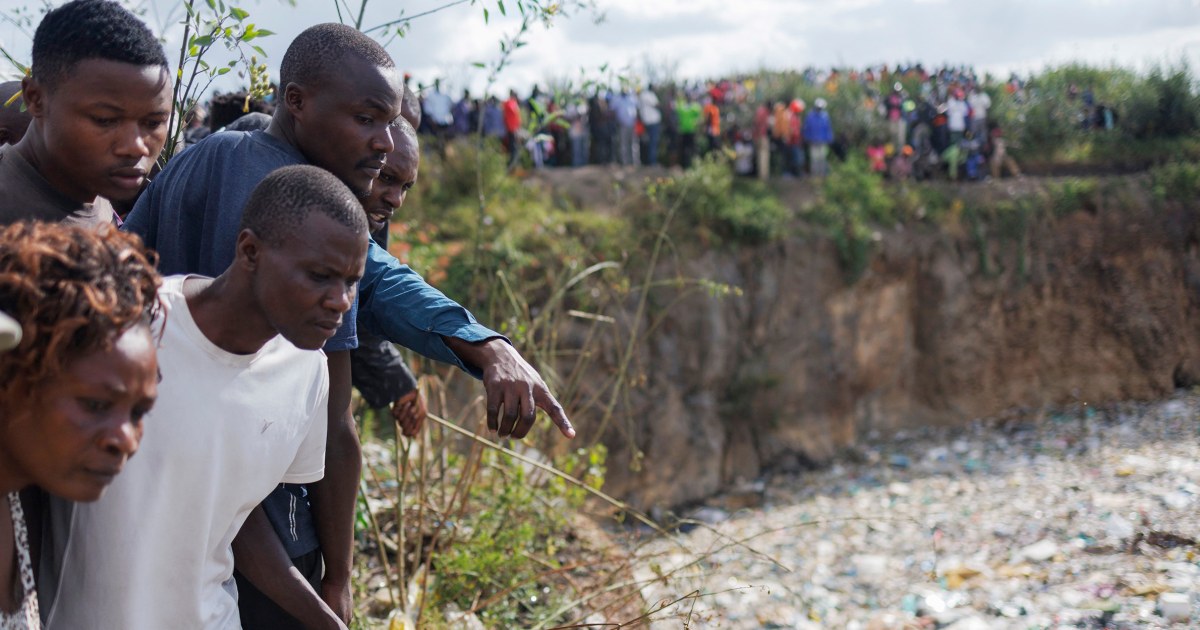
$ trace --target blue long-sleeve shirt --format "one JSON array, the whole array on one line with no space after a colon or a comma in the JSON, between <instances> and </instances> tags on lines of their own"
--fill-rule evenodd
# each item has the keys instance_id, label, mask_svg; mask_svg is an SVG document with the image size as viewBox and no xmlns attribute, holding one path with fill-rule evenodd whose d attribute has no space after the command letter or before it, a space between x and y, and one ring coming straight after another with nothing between
<instances>
[{"instance_id":1,"label":"blue long-sleeve shirt","mask_svg":"<svg viewBox=\"0 0 1200 630\"><path fill-rule=\"evenodd\" d=\"M809 112L806 116L803 128L804 139L810 143L821 144L831 144L833 141L833 133L830 118L827 112L820 110L814 110Z\"/></svg>"},{"instance_id":2,"label":"blue long-sleeve shirt","mask_svg":"<svg viewBox=\"0 0 1200 630\"><path fill-rule=\"evenodd\" d=\"M255 186L271 172L283 166L308 163L295 147L264 132L222 132L212 135L181 153L153 180L128 217L124 229L139 234L149 247L159 251L159 269L165 274L195 273L216 277L232 263L243 208ZM325 346L327 351L349 350L357 346L356 326L360 319L384 337L434 359L467 369L442 340L442 335L472 341L503 337L478 323L468 311L425 282L421 276L372 242L369 246L364 276L360 283L355 315L348 314L338 335Z\"/></svg>"}]
</instances>

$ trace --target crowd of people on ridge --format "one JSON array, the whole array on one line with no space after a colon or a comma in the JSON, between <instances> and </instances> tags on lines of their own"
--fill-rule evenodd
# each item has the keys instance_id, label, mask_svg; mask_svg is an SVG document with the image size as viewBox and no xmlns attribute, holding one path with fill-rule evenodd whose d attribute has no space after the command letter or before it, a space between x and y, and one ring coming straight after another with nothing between
<instances>
[{"instance_id":1,"label":"crowd of people on ridge","mask_svg":"<svg viewBox=\"0 0 1200 630\"><path fill-rule=\"evenodd\" d=\"M492 96L476 98L467 90L456 100L443 90L439 80L418 91L425 115L419 132L442 141L479 132L502 143L513 165L525 154L534 168L583 166L596 164L690 166L697 156L724 149L730 153L735 171L743 175L796 177L827 174L830 154L842 159L858 151L874 171L895 179L944 177L974 179L1020 174L999 123L990 115L994 95L1003 92L1019 102L1027 98L1027 82L1013 73L1005 82L982 77L968 67L947 67L927 71L920 63L857 69L803 70L797 79L807 92L825 93L809 102L776 88L749 77L632 88L629 81L614 89L597 88L590 94L549 93L534 85L527 99L520 98L514 89L503 102ZM879 120L879 131L859 145L838 134L830 115L830 99L850 83L861 87L865 98L853 105L859 114ZM1073 87L1066 99L1081 101L1081 122L1086 128L1112 129L1116 118L1112 108L1097 102L1091 90Z\"/></svg>"}]
</instances>

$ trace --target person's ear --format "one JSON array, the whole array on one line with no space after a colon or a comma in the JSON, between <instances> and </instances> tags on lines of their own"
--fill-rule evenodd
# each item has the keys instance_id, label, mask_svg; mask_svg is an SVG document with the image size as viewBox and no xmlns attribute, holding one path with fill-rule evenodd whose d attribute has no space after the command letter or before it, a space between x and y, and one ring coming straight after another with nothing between
<instances>
[{"instance_id":1,"label":"person's ear","mask_svg":"<svg viewBox=\"0 0 1200 630\"><path fill-rule=\"evenodd\" d=\"M239 231L235 246L235 264L250 272L255 272L261 261L264 245L263 240L248 227Z\"/></svg>"},{"instance_id":2,"label":"person's ear","mask_svg":"<svg viewBox=\"0 0 1200 630\"><path fill-rule=\"evenodd\" d=\"M296 83L292 82L286 85L283 89L283 103L293 118L298 118L302 115L308 99L308 96L304 87Z\"/></svg>"},{"instance_id":3,"label":"person's ear","mask_svg":"<svg viewBox=\"0 0 1200 630\"><path fill-rule=\"evenodd\" d=\"M32 76L28 75L22 79L22 92L21 97L23 100L27 111L32 117L37 118L44 116L45 108L46 87L40 82Z\"/></svg>"}]
</instances>

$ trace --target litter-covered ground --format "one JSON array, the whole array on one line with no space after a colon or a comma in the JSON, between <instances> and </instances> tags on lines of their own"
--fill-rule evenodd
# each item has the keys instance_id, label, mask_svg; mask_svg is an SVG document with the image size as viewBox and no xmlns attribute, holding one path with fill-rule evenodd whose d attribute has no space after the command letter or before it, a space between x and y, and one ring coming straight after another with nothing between
<instances>
[{"instance_id":1,"label":"litter-covered ground","mask_svg":"<svg viewBox=\"0 0 1200 630\"><path fill-rule=\"evenodd\" d=\"M654 582L642 590L650 605L695 593L656 615L655 627L678 628L685 618L692 628L930 628L975 629L1200 627L1200 396L1182 393L1173 399L1152 403L1125 403L1097 409L1084 405L1065 411L975 422L967 428L926 430L870 440L827 470L770 479L761 487L762 505L729 513L736 502L718 500L693 514L700 523L670 540L662 538L642 548L637 578Z\"/></svg>"}]
</instances>

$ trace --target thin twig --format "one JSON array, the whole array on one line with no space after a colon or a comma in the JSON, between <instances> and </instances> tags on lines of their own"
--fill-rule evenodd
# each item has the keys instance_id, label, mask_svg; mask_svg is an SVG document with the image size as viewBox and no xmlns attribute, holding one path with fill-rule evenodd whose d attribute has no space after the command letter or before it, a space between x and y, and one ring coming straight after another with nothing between
<instances>
[{"instance_id":1,"label":"thin twig","mask_svg":"<svg viewBox=\"0 0 1200 630\"><path fill-rule=\"evenodd\" d=\"M397 24L409 22L415 19L436 13L443 10L472 1L470 0L455 0L444 5L419 13L404 17L372 27L363 31L366 35L375 31L387 28Z\"/></svg>"}]
</instances>

